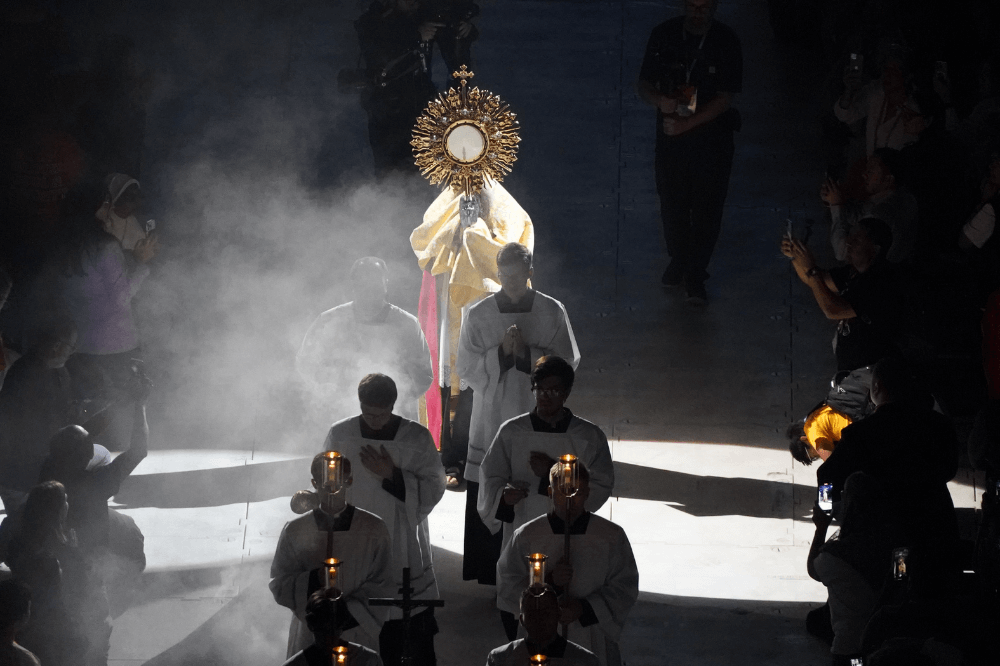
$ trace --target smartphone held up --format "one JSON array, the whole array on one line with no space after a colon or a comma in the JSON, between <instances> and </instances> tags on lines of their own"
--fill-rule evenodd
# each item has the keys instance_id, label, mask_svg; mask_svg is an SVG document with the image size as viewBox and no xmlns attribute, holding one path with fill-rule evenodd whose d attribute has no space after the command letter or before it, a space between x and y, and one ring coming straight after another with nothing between
<instances>
[{"instance_id":1,"label":"smartphone held up","mask_svg":"<svg viewBox=\"0 0 1000 666\"><path fill-rule=\"evenodd\" d=\"M833 505L832 496L832 483L824 483L819 486L818 491L818 497L817 502L819 507L824 513L828 515L832 514Z\"/></svg>"}]
</instances>

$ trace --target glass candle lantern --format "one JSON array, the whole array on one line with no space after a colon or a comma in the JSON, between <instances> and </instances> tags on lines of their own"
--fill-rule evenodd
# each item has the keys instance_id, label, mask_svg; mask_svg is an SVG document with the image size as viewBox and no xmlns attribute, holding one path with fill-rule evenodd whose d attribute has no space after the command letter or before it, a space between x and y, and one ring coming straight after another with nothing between
<instances>
[{"instance_id":1,"label":"glass candle lantern","mask_svg":"<svg viewBox=\"0 0 1000 666\"><path fill-rule=\"evenodd\" d=\"M566 497L574 497L579 490L579 461L577 457L571 454L566 454L559 457L557 464L557 482L560 493Z\"/></svg>"},{"instance_id":2,"label":"glass candle lantern","mask_svg":"<svg viewBox=\"0 0 1000 666\"><path fill-rule=\"evenodd\" d=\"M543 586L545 583L545 571L547 555L540 553L533 553L527 556L529 566L529 586L533 588L536 586Z\"/></svg>"},{"instance_id":3,"label":"glass candle lantern","mask_svg":"<svg viewBox=\"0 0 1000 666\"><path fill-rule=\"evenodd\" d=\"M335 558L324 559L325 589L336 589L338 580L338 574L342 561Z\"/></svg>"},{"instance_id":4,"label":"glass candle lantern","mask_svg":"<svg viewBox=\"0 0 1000 666\"><path fill-rule=\"evenodd\" d=\"M334 663L338 665L345 664L347 663L348 652L348 648L345 646L335 646L333 650Z\"/></svg>"},{"instance_id":5,"label":"glass candle lantern","mask_svg":"<svg viewBox=\"0 0 1000 666\"><path fill-rule=\"evenodd\" d=\"M530 664L533 666L543 666L547 665L547 656L542 654L530 655Z\"/></svg>"},{"instance_id":6,"label":"glass candle lantern","mask_svg":"<svg viewBox=\"0 0 1000 666\"><path fill-rule=\"evenodd\" d=\"M344 484L343 476L345 459L338 451L328 451L323 454L325 462L323 469L322 485L331 492L336 493L342 489Z\"/></svg>"}]
</instances>

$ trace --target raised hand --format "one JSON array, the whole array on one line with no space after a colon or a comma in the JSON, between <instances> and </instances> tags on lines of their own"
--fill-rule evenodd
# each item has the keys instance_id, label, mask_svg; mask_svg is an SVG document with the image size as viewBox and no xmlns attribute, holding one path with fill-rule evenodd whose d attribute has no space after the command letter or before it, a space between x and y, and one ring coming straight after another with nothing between
<instances>
[{"instance_id":1,"label":"raised hand","mask_svg":"<svg viewBox=\"0 0 1000 666\"><path fill-rule=\"evenodd\" d=\"M159 248L158 236L154 233L150 234L137 242L133 250L133 255L138 262L142 263L146 263L157 255Z\"/></svg>"},{"instance_id":2,"label":"raised hand","mask_svg":"<svg viewBox=\"0 0 1000 666\"><path fill-rule=\"evenodd\" d=\"M360 451L360 456L362 464L367 470L376 476L385 479L392 479L395 466L390 454L386 450L384 446L380 446L378 451L372 445L364 445Z\"/></svg>"},{"instance_id":3,"label":"raised hand","mask_svg":"<svg viewBox=\"0 0 1000 666\"><path fill-rule=\"evenodd\" d=\"M513 506L525 499L528 495L527 489L509 484L505 487L503 494L503 502L509 506Z\"/></svg>"}]
</instances>

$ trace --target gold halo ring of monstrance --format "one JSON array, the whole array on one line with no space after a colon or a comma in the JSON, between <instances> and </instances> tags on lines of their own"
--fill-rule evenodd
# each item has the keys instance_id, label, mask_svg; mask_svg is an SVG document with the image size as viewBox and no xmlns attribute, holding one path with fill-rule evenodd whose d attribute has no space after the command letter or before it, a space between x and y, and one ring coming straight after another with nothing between
<instances>
[{"instance_id":1,"label":"gold halo ring of monstrance","mask_svg":"<svg viewBox=\"0 0 1000 666\"><path fill-rule=\"evenodd\" d=\"M469 90L467 81L475 75L464 66L451 75L460 81L459 88L451 88L430 103L416 122L413 131L412 145L416 164L422 175L435 185L441 183L468 197L478 193L484 188L486 176L500 182L511 170L520 142L518 118L498 96L477 87Z\"/></svg>"}]
</instances>

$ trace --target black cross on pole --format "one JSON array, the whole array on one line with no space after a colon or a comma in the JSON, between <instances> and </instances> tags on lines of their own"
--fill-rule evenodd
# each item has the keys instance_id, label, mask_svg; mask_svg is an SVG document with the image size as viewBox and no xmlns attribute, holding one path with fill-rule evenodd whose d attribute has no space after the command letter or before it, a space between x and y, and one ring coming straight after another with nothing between
<instances>
[{"instance_id":1,"label":"black cross on pole","mask_svg":"<svg viewBox=\"0 0 1000 666\"><path fill-rule=\"evenodd\" d=\"M402 664L414 663L415 659L411 652L409 627L411 616L411 611L416 608L429 607L444 607L444 600L436 599L416 600L412 598L413 589L410 583L410 568L406 566L403 570L402 586L398 591L402 595L402 599L388 598L371 598L368 603L372 606L395 606L402 609L403 617L403 649Z\"/></svg>"}]
</instances>

